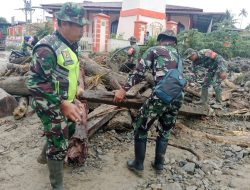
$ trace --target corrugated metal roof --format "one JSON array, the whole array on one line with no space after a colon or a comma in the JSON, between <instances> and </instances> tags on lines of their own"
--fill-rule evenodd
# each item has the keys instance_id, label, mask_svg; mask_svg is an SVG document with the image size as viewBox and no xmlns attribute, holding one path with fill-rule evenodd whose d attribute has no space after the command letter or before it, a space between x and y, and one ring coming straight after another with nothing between
<instances>
[{"instance_id":1,"label":"corrugated metal roof","mask_svg":"<svg viewBox=\"0 0 250 190\"><path fill-rule=\"evenodd\" d=\"M172 5L168 5L167 3L166 7L166 11L170 10L171 11L175 11L173 10L180 11L182 10L187 11L192 11L203 12L203 9L191 7L182 6Z\"/></svg>"}]
</instances>

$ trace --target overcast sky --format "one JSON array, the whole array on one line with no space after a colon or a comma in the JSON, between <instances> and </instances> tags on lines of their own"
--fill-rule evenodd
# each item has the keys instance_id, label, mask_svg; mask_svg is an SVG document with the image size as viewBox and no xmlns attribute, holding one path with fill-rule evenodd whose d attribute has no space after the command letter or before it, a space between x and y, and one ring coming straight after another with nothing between
<instances>
[{"instance_id":1,"label":"overcast sky","mask_svg":"<svg viewBox=\"0 0 250 190\"><path fill-rule=\"evenodd\" d=\"M226 9L231 10L235 17L239 19L239 23L240 21L239 14L241 9L244 8L246 9L248 13L248 17L243 19L243 22L242 27L243 29L246 25L250 24L250 6L248 6L247 0L228 1L222 0L211 0L207 1L201 0L166 0L166 4L177 5L194 7L201 8L205 11L208 12L225 12ZM23 0L5 0L7 1L2 0L1 2L0 11L0 16L2 16L6 18L10 23L11 21L11 17L15 15L15 20L22 21L26 20L25 19L24 14L23 12L19 10L15 10L15 9L22 8L24 5ZM40 4L61 3L66 2L68 1L67 0L32 0L33 7L34 6L39 6ZM37 19L41 19L43 14L43 11L36 9L33 15L33 21L37 21ZM111 1L120 1L118 0L91 0L94 1L100 1L104 2ZM83 0L68 0L69 1L74 2L83 2ZM157 2L157 0L153 1Z\"/></svg>"}]
</instances>

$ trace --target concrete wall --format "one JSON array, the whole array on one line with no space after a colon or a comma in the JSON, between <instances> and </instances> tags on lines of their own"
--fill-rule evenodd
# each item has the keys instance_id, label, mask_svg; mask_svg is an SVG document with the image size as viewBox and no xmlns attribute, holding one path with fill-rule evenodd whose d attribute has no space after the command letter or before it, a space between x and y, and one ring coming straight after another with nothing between
<instances>
[{"instance_id":1,"label":"concrete wall","mask_svg":"<svg viewBox=\"0 0 250 190\"><path fill-rule=\"evenodd\" d=\"M185 29L189 29L190 25L190 19L189 15L184 15L186 16L171 16L171 19L170 20L174 21L178 23L178 22L182 23L185 27Z\"/></svg>"},{"instance_id":2,"label":"concrete wall","mask_svg":"<svg viewBox=\"0 0 250 190\"><path fill-rule=\"evenodd\" d=\"M124 40L126 40L130 37L134 35L134 23L136 20L136 16L131 16L127 17L120 17L118 26L117 35L118 37L120 33L121 34L124 34L123 37Z\"/></svg>"},{"instance_id":3,"label":"concrete wall","mask_svg":"<svg viewBox=\"0 0 250 190\"><path fill-rule=\"evenodd\" d=\"M108 42L108 52L114 51L114 50L118 48L122 48L130 45L130 42L127 40L110 39L109 39Z\"/></svg>"},{"instance_id":4,"label":"concrete wall","mask_svg":"<svg viewBox=\"0 0 250 190\"><path fill-rule=\"evenodd\" d=\"M128 10L138 8L149 10L155 11L158 12L165 13L165 10L166 0L154 0L156 1L150 0L123 0L122 10Z\"/></svg>"},{"instance_id":5,"label":"concrete wall","mask_svg":"<svg viewBox=\"0 0 250 190\"><path fill-rule=\"evenodd\" d=\"M128 10L136 8L139 8L140 6L140 0L123 0L122 7L123 12L124 10Z\"/></svg>"},{"instance_id":6,"label":"concrete wall","mask_svg":"<svg viewBox=\"0 0 250 190\"><path fill-rule=\"evenodd\" d=\"M158 32L155 31L159 29L154 28L155 25L160 25L158 26L162 25L162 30L165 30L166 26L166 22L165 18L164 20L154 19L156 18L151 18L143 16L140 16L139 19L140 21L144 21L147 22L147 32L148 30L151 36L156 35L158 35ZM158 24L155 23L160 23Z\"/></svg>"},{"instance_id":7,"label":"concrete wall","mask_svg":"<svg viewBox=\"0 0 250 190\"><path fill-rule=\"evenodd\" d=\"M140 2L140 8L153 11L159 12L161 13L165 13L166 0L139 0ZM131 0L133 1L135 1L135 0ZM130 1L132 1L130 0L128 0Z\"/></svg>"}]
</instances>

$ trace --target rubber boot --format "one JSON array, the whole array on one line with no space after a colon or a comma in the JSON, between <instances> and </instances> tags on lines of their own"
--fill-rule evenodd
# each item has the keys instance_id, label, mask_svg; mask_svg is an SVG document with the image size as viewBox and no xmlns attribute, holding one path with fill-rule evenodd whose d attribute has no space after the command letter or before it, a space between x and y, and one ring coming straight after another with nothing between
<instances>
[{"instance_id":1,"label":"rubber boot","mask_svg":"<svg viewBox=\"0 0 250 190\"><path fill-rule=\"evenodd\" d=\"M221 92L222 92L221 88L215 88L214 91L215 89L215 93L216 103L211 106L212 108L217 109L222 109L222 101Z\"/></svg>"},{"instance_id":2,"label":"rubber boot","mask_svg":"<svg viewBox=\"0 0 250 190\"><path fill-rule=\"evenodd\" d=\"M47 142L46 142L43 147L41 154L38 156L37 161L38 163L43 164L47 164L46 152L48 144Z\"/></svg>"},{"instance_id":3,"label":"rubber boot","mask_svg":"<svg viewBox=\"0 0 250 190\"><path fill-rule=\"evenodd\" d=\"M164 158L166 151L168 143L168 140L164 139L163 138L158 136L156 140L155 156L155 160L152 162L151 163L152 167L156 170L156 173L161 173L163 171L164 167L163 167L165 159Z\"/></svg>"},{"instance_id":4,"label":"rubber boot","mask_svg":"<svg viewBox=\"0 0 250 190\"><path fill-rule=\"evenodd\" d=\"M51 184L53 190L61 190L65 189L63 187L63 162L64 164L63 160L61 161L52 160L48 159L47 162L49 170L50 175L49 176Z\"/></svg>"},{"instance_id":5,"label":"rubber boot","mask_svg":"<svg viewBox=\"0 0 250 190\"><path fill-rule=\"evenodd\" d=\"M200 101L195 102L195 104L206 105L208 102L208 88L204 87L202 87L201 96L201 97Z\"/></svg>"},{"instance_id":6,"label":"rubber boot","mask_svg":"<svg viewBox=\"0 0 250 190\"><path fill-rule=\"evenodd\" d=\"M146 148L146 144L147 140L146 139L144 140L136 139L134 143L135 159L133 160L128 160L127 163L127 167L136 174L139 175L141 175L144 169L144 165L143 165L145 157Z\"/></svg>"}]
</instances>

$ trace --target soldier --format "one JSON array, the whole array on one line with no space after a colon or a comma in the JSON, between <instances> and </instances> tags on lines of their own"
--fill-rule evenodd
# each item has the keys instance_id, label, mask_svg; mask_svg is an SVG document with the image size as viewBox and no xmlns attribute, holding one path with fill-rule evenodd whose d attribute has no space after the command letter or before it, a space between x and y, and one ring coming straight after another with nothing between
<instances>
[{"instance_id":1,"label":"soldier","mask_svg":"<svg viewBox=\"0 0 250 190\"><path fill-rule=\"evenodd\" d=\"M136 42L136 38L132 36L132 37L129 38L130 44L131 45L127 52L128 58L128 59L127 63L123 64L120 69L121 72L125 72L128 73L133 70L136 65L138 62L140 49Z\"/></svg>"},{"instance_id":2,"label":"soldier","mask_svg":"<svg viewBox=\"0 0 250 190\"><path fill-rule=\"evenodd\" d=\"M198 68L196 67L200 66L203 67L207 69L207 72L203 82L202 87L201 100L196 104L200 104L204 105L207 104L208 100L208 89L210 85L212 85L215 91L216 103L211 107L217 108L221 108L221 91L222 93L221 84L222 80L226 79L227 75L227 73L226 75L227 69L225 63L225 61L222 56L209 49L205 49L198 51L195 50L191 48L188 48L184 54L188 55L187 56L187 59L191 59L192 63L191 67L195 75L196 75Z\"/></svg>"},{"instance_id":3,"label":"soldier","mask_svg":"<svg viewBox=\"0 0 250 190\"><path fill-rule=\"evenodd\" d=\"M33 60L30 69L29 77L27 83L30 92L33 97L32 106L41 120L44 128L44 133L46 137L47 141L40 156L38 158L38 162L43 164L47 163L49 169L51 186L55 190L63 190L63 164L67 151L69 139L73 135L75 128L75 123L81 121L81 115L84 114L85 109L85 105L81 103L79 108L74 103L76 100L77 95L83 92L84 86L83 80L81 77L80 67L78 57L78 42L83 35L83 26L87 24L87 20L83 18L84 10L75 3L65 3L56 15L58 26L58 30L51 35L46 36L35 45L33 52Z\"/></svg>"},{"instance_id":4,"label":"soldier","mask_svg":"<svg viewBox=\"0 0 250 190\"><path fill-rule=\"evenodd\" d=\"M170 130L175 125L178 112L182 104L183 98L183 92L169 104L165 103L153 93L149 99L143 104L135 121L133 124L134 130L134 137L135 159L127 162L128 168L137 174L141 174L144 169L143 163L145 157L147 137L147 133L154 121L158 119L160 124L157 128L158 134L156 142L155 159L152 163L153 168L158 172L163 171L164 158L170 134ZM145 78L145 72L150 69L153 74L155 85L156 86L161 79L167 74L169 69L177 69L180 58L176 48L177 39L173 31L168 30L158 35L157 40L159 45L148 49L145 53L133 72L129 74L127 83L119 90L115 92L114 102L120 102L124 99L126 92L133 86L141 81Z\"/></svg>"},{"instance_id":5,"label":"soldier","mask_svg":"<svg viewBox=\"0 0 250 190\"><path fill-rule=\"evenodd\" d=\"M28 46L31 50L33 48L32 45L29 44L30 36L24 36L23 43L22 41L21 48L21 53L26 56L31 54L29 53L28 49Z\"/></svg>"}]
</instances>

